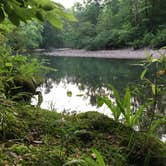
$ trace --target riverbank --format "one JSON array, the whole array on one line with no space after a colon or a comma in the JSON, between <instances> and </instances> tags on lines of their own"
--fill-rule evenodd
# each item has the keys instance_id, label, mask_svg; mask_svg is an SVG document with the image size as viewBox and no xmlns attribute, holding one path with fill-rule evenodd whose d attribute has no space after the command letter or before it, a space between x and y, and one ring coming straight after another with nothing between
<instances>
[{"instance_id":1,"label":"riverbank","mask_svg":"<svg viewBox=\"0 0 166 166\"><path fill-rule=\"evenodd\" d=\"M129 49L111 50L106 50L94 51L90 51L79 49L81 50L66 48L62 48L64 49L53 49L50 51L45 51L41 53L52 56L59 56L76 57L89 57L102 58L119 59L146 59L146 52L150 53L154 58L159 58L160 56L158 52L158 50L144 49L137 50ZM166 50L162 50L163 53Z\"/></svg>"},{"instance_id":2,"label":"riverbank","mask_svg":"<svg viewBox=\"0 0 166 166\"><path fill-rule=\"evenodd\" d=\"M107 166L108 165L123 165L127 166L132 165L145 165L158 166L156 165L164 166L166 161L165 157L166 151L166 147L164 143L153 137L145 133L135 131L101 114L94 112L83 113L70 116L44 110L27 105L16 105L10 104L7 110L3 126L0 130L0 165L23 165L62 166L68 161L75 159L84 159L89 156L95 160L96 156L92 153L91 148L98 150L102 156Z\"/></svg>"}]
</instances>

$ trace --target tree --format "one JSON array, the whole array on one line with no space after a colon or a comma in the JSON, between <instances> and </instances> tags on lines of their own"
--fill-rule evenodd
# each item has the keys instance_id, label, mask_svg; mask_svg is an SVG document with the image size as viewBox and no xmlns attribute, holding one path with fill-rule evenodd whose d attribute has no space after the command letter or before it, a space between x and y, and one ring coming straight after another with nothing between
<instances>
[{"instance_id":1,"label":"tree","mask_svg":"<svg viewBox=\"0 0 166 166\"><path fill-rule=\"evenodd\" d=\"M41 46L45 48L51 48L49 47L59 48L61 47L62 49L63 45L63 38L62 31L56 28L52 27L48 21L47 20L44 24L42 35L43 39L42 45Z\"/></svg>"},{"instance_id":2,"label":"tree","mask_svg":"<svg viewBox=\"0 0 166 166\"><path fill-rule=\"evenodd\" d=\"M43 22L46 20L48 20L52 26L59 28L62 28L63 24L62 23L62 18L64 18L72 21L76 19L71 15L68 13L66 13L63 6L50 0L7 0L4 0L0 1L0 22L3 22L5 19L5 15L14 25L19 26L21 21L26 22L27 20L31 20L32 18L36 18L40 21Z\"/></svg>"},{"instance_id":3,"label":"tree","mask_svg":"<svg viewBox=\"0 0 166 166\"><path fill-rule=\"evenodd\" d=\"M70 31L66 31L67 35L66 35L69 46L77 48L88 48L93 50L100 49L108 49L115 48L132 46L135 48L139 48L149 46L155 48L166 45L166 35L165 31L166 27L165 19L166 15L166 5L165 0L85 0L82 6L79 4L75 5L74 15L78 18L79 22L75 24L71 24L69 27ZM84 26L84 28L81 27Z\"/></svg>"},{"instance_id":4,"label":"tree","mask_svg":"<svg viewBox=\"0 0 166 166\"><path fill-rule=\"evenodd\" d=\"M33 20L34 21L30 21L26 22L29 24L26 24L22 22L21 23L19 27L15 28L12 32L7 35L8 40L8 44L14 49L18 51L19 50L24 51L22 50L33 49L38 48L42 42L43 39L42 34L43 30L43 26L39 23L37 21Z\"/></svg>"}]
</instances>

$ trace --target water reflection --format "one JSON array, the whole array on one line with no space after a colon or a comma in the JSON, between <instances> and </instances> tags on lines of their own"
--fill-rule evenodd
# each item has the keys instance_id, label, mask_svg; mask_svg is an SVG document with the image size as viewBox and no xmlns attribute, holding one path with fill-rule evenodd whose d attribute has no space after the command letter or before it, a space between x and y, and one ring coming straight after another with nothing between
<instances>
[{"instance_id":1,"label":"water reflection","mask_svg":"<svg viewBox=\"0 0 166 166\"><path fill-rule=\"evenodd\" d=\"M37 89L42 92L43 98L43 102L41 105L42 108L51 110L52 111L62 112L67 113L74 113L92 111L97 111L111 117L111 111L107 108L106 104L101 107L99 109L96 105L96 97L98 93L92 94L90 95L89 89L85 86L84 86L83 90L81 84L71 83L67 83L69 82L65 79L61 81L57 84L51 79L50 79L40 87ZM102 88L102 92L100 88L100 90L103 94L103 92L111 93L108 89L104 88ZM32 104L36 105L37 99L35 98L33 99L32 100ZM67 95L67 92L71 92L71 96Z\"/></svg>"},{"instance_id":2,"label":"water reflection","mask_svg":"<svg viewBox=\"0 0 166 166\"><path fill-rule=\"evenodd\" d=\"M44 56L43 58L47 58L48 66L59 70L56 72L51 72L47 74L46 79L42 86L37 89L42 92L43 98L43 102L41 105L42 108L50 110L59 112L72 113L76 113L90 111L97 111L101 113L105 114L112 118L111 112L105 104L99 108L96 105L96 99L97 95L106 96L112 99L112 92L107 87L108 84L112 84L116 88L122 97L124 95L124 91L127 86L134 85L140 81L140 75L142 71L142 67L137 65L140 61L138 60L116 60L106 59L88 58L84 58L60 57ZM159 129L159 134L164 142L166 138L165 133L165 128L164 126ZM150 125L146 125L147 120L146 116L142 128L138 127L142 130L146 129ZM165 103L161 103L160 106L165 110ZM37 101L33 98L31 103L35 105ZM166 101L164 100L160 100L160 102ZM139 102L140 104L142 99L140 99ZM147 94L149 92L146 90ZM135 101L132 103L136 103ZM131 99L135 100L134 98Z\"/></svg>"},{"instance_id":3,"label":"water reflection","mask_svg":"<svg viewBox=\"0 0 166 166\"><path fill-rule=\"evenodd\" d=\"M135 60L112 60L108 59L86 58L82 58L76 57L78 58L66 57L52 57L48 56L43 58L47 58L48 62L48 66L59 70L56 72L52 72L48 73L45 83L37 89L42 92L43 98L43 102L41 105L42 108L51 110L55 110L59 112L74 112L97 111L111 116L111 113L105 105L101 108L97 108L96 103L96 99L97 95L102 95L109 96L113 93L107 88L106 88L108 84L112 84L122 95L124 90L129 84L133 84L135 81L139 80L139 76L142 70L140 66L131 65L139 62ZM71 93L70 98L67 94L67 91ZM35 104L35 99L33 99L33 104Z\"/></svg>"},{"instance_id":4,"label":"water reflection","mask_svg":"<svg viewBox=\"0 0 166 166\"><path fill-rule=\"evenodd\" d=\"M58 69L58 72L54 73L54 72L49 73L47 76L48 80L50 77L56 84L65 78L68 84L69 83L75 83L77 84L81 83L83 87L85 85L92 90L94 90L99 87L102 87L110 83L116 87L119 91L123 89L129 84L133 82L134 80L138 80L140 78L139 76L141 72L141 67L139 66L133 66L132 64L138 63L138 61L132 60L114 60L106 59L88 58L84 58L76 57L78 58L66 57L47 57L49 64L48 64L50 67Z\"/></svg>"}]
</instances>

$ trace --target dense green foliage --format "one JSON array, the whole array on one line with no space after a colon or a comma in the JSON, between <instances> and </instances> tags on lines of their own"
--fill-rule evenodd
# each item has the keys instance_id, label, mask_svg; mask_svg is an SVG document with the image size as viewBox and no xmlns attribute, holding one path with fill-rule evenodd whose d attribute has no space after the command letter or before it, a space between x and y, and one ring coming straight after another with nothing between
<instances>
[{"instance_id":1,"label":"dense green foliage","mask_svg":"<svg viewBox=\"0 0 166 166\"><path fill-rule=\"evenodd\" d=\"M77 3L73 8L74 15L78 18L78 22L73 24L68 24L65 28L64 42L66 47L80 48L84 48L93 50L102 49L108 49L124 47L132 46L135 48L140 48L145 46L149 46L153 48L160 47L166 45L166 25L165 21L166 13L166 5L164 0L157 1L147 0L135 0L137 1L126 0L122 1L118 0L111 0L113 1L105 0L104 1L98 0L91 0L85 1L83 5Z\"/></svg>"},{"instance_id":2,"label":"dense green foliage","mask_svg":"<svg viewBox=\"0 0 166 166\"><path fill-rule=\"evenodd\" d=\"M43 26L37 22L35 21L29 21L27 24L23 23L21 23L21 25L13 30L12 32L7 35L8 39L8 44L14 49L18 51L28 50L38 48L41 44L43 40L42 34L43 30Z\"/></svg>"},{"instance_id":3,"label":"dense green foliage","mask_svg":"<svg viewBox=\"0 0 166 166\"><path fill-rule=\"evenodd\" d=\"M39 63L37 59L30 59L27 57L19 55L14 55L14 57L11 53L11 48L1 47L0 54L0 95L3 99L7 98L12 100L19 99L25 99L25 100L34 94L37 86L39 83L41 73L44 74L43 65Z\"/></svg>"},{"instance_id":4,"label":"dense green foliage","mask_svg":"<svg viewBox=\"0 0 166 166\"><path fill-rule=\"evenodd\" d=\"M41 46L43 48L62 48L63 46L63 38L62 31L56 28L52 27L49 23L50 22L45 22L44 26L43 27L43 31L41 35L42 35L43 40Z\"/></svg>"}]
</instances>

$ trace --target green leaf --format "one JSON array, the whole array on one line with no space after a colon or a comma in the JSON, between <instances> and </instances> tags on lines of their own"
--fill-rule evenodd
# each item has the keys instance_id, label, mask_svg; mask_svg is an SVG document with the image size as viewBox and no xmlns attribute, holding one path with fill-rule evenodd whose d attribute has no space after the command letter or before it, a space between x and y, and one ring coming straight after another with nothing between
<instances>
[{"instance_id":1,"label":"green leaf","mask_svg":"<svg viewBox=\"0 0 166 166\"><path fill-rule=\"evenodd\" d=\"M9 4L8 6L7 2L4 6L4 7L6 14L7 12L8 18L14 25L19 26L20 22L20 17L16 15L15 11L13 11L15 10L11 8Z\"/></svg>"},{"instance_id":2,"label":"green leaf","mask_svg":"<svg viewBox=\"0 0 166 166\"><path fill-rule=\"evenodd\" d=\"M97 99L97 103L99 107L103 106L104 102L103 97L98 96Z\"/></svg>"},{"instance_id":3,"label":"green leaf","mask_svg":"<svg viewBox=\"0 0 166 166\"><path fill-rule=\"evenodd\" d=\"M147 69L145 69L141 74L140 79L143 80L145 76L146 72L147 74Z\"/></svg>"},{"instance_id":4,"label":"green leaf","mask_svg":"<svg viewBox=\"0 0 166 166\"><path fill-rule=\"evenodd\" d=\"M67 91L67 95L68 97L72 97L72 92L71 91Z\"/></svg>"},{"instance_id":5,"label":"green leaf","mask_svg":"<svg viewBox=\"0 0 166 166\"><path fill-rule=\"evenodd\" d=\"M144 106L140 106L139 108L135 113L132 118L132 122L131 126L132 128L134 124L135 125L138 123L141 116L145 108Z\"/></svg>"},{"instance_id":6,"label":"green leaf","mask_svg":"<svg viewBox=\"0 0 166 166\"><path fill-rule=\"evenodd\" d=\"M94 160L90 157L85 157L84 162L85 160L85 165L82 166L99 166L95 160Z\"/></svg>"},{"instance_id":7,"label":"green leaf","mask_svg":"<svg viewBox=\"0 0 166 166\"><path fill-rule=\"evenodd\" d=\"M20 17L22 21L30 20L31 18L35 16L35 10L33 9L20 7L14 4L12 4L13 7L16 14L16 15Z\"/></svg>"},{"instance_id":8,"label":"green leaf","mask_svg":"<svg viewBox=\"0 0 166 166\"><path fill-rule=\"evenodd\" d=\"M47 12L46 18L50 23L52 26L56 28L61 29L63 28L63 25L61 20L55 13L51 12L47 13L49 12Z\"/></svg>"},{"instance_id":9,"label":"green leaf","mask_svg":"<svg viewBox=\"0 0 166 166\"><path fill-rule=\"evenodd\" d=\"M11 63L6 63L5 66L8 67L12 67L14 65Z\"/></svg>"},{"instance_id":10,"label":"green leaf","mask_svg":"<svg viewBox=\"0 0 166 166\"><path fill-rule=\"evenodd\" d=\"M149 63L153 63L152 62L153 59L151 54L149 53L151 52L145 51L145 54L147 59Z\"/></svg>"},{"instance_id":11,"label":"green leaf","mask_svg":"<svg viewBox=\"0 0 166 166\"><path fill-rule=\"evenodd\" d=\"M159 59L157 59L153 58L152 61L152 63L156 62L160 62Z\"/></svg>"},{"instance_id":12,"label":"green leaf","mask_svg":"<svg viewBox=\"0 0 166 166\"><path fill-rule=\"evenodd\" d=\"M126 116L128 116L128 119L131 115L130 116L131 113L131 104L130 99L131 101L131 96L129 88L126 88L126 92L123 100L123 107L126 108Z\"/></svg>"},{"instance_id":13,"label":"green leaf","mask_svg":"<svg viewBox=\"0 0 166 166\"><path fill-rule=\"evenodd\" d=\"M45 19L44 20L44 15L42 11L41 10L37 10L39 11L36 11L36 18L41 21L43 22Z\"/></svg>"},{"instance_id":14,"label":"green leaf","mask_svg":"<svg viewBox=\"0 0 166 166\"><path fill-rule=\"evenodd\" d=\"M153 134L155 133L158 127L162 124L166 124L166 117L162 117L161 119L153 121L152 124L148 130L148 133Z\"/></svg>"},{"instance_id":15,"label":"green leaf","mask_svg":"<svg viewBox=\"0 0 166 166\"><path fill-rule=\"evenodd\" d=\"M153 95L157 94L156 93L156 88L155 84L151 84L151 87Z\"/></svg>"},{"instance_id":16,"label":"green leaf","mask_svg":"<svg viewBox=\"0 0 166 166\"><path fill-rule=\"evenodd\" d=\"M116 100L120 101L120 97L117 91L114 87L115 86L113 86L110 84L107 86L110 87L113 92L116 99Z\"/></svg>"},{"instance_id":17,"label":"green leaf","mask_svg":"<svg viewBox=\"0 0 166 166\"><path fill-rule=\"evenodd\" d=\"M92 149L92 152L96 155L97 161L99 166L105 166L105 163L103 158L99 152L95 149Z\"/></svg>"},{"instance_id":18,"label":"green leaf","mask_svg":"<svg viewBox=\"0 0 166 166\"><path fill-rule=\"evenodd\" d=\"M0 8L0 23L4 21L5 17L4 13L2 8Z\"/></svg>"}]
</instances>

